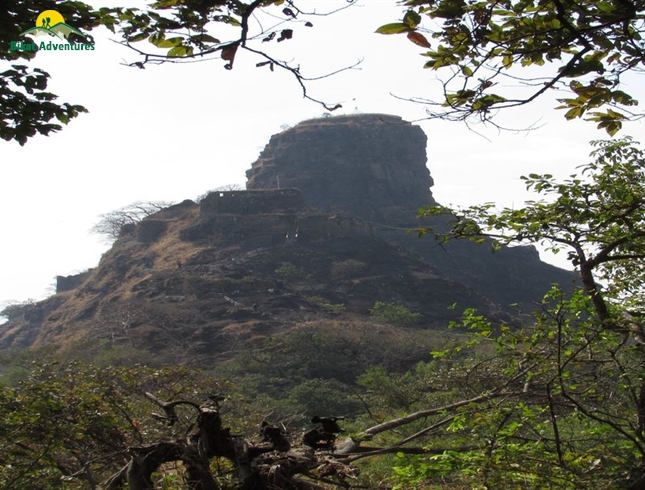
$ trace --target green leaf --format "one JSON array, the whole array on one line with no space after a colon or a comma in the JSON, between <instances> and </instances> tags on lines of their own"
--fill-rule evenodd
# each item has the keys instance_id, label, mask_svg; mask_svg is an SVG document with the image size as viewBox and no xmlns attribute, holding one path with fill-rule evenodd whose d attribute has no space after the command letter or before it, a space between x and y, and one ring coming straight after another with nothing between
<instances>
[{"instance_id":1,"label":"green leaf","mask_svg":"<svg viewBox=\"0 0 645 490\"><path fill-rule=\"evenodd\" d=\"M638 101L634 100L630 95L620 90L615 91L611 92L611 96L615 102L624 105L633 106L638 105Z\"/></svg>"},{"instance_id":2,"label":"green leaf","mask_svg":"<svg viewBox=\"0 0 645 490\"><path fill-rule=\"evenodd\" d=\"M67 125L70 119L69 116L65 113L58 113L56 116L59 121Z\"/></svg>"},{"instance_id":3,"label":"green leaf","mask_svg":"<svg viewBox=\"0 0 645 490\"><path fill-rule=\"evenodd\" d=\"M463 0L443 0L445 1L438 2L436 8L433 9L430 14L433 17L437 17L447 19L456 19L462 17L465 13L466 2Z\"/></svg>"},{"instance_id":4,"label":"green leaf","mask_svg":"<svg viewBox=\"0 0 645 490\"><path fill-rule=\"evenodd\" d=\"M401 23L391 23L382 26L378 28L375 32L381 34L385 34L387 35L400 33L410 31L411 29L407 24Z\"/></svg>"},{"instance_id":5,"label":"green leaf","mask_svg":"<svg viewBox=\"0 0 645 490\"><path fill-rule=\"evenodd\" d=\"M162 39L154 43L157 47L164 48L172 48L177 47L181 45L183 41L183 37L173 37L175 38L163 39Z\"/></svg>"},{"instance_id":6,"label":"green leaf","mask_svg":"<svg viewBox=\"0 0 645 490\"><path fill-rule=\"evenodd\" d=\"M612 13L616 8L613 4L612 2L605 1L601 1L595 4L595 5L598 10L606 14Z\"/></svg>"},{"instance_id":7,"label":"green leaf","mask_svg":"<svg viewBox=\"0 0 645 490\"><path fill-rule=\"evenodd\" d=\"M159 42L165 39L165 32L161 31L159 31L149 36L148 40L151 44L155 45Z\"/></svg>"},{"instance_id":8,"label":"green leaf","mask_svg":"<svg viewBox=\"0 0 645 490\"><path fill-rule=\"evenodd\" d=\"M622 127L622 123L619 121L604 121L596 126L600 129L605 129L607 133L611 136L614 136Z\"/></svg>"},{"instance_id":9,"label":"green leaf","mask_svg":"<svg viewBox=\"0 0 645 490\"><path fill-rule=\"evenodd\" d=\"M128 37L128 42L138 42L148 38L149 34L145 32L142 32L138 34L129 38Z\"/></svg>"},{"instance_id":10,"label":"green leaf","mask_svg":"<svg viewBox=\"0 0 645 490\"><path fill-rule=\"evenodd\" d=\"M569 110L565 113L565 117L568 121L569 120L581 117L584 113L585 112L583 107L574 107Z\"/></svg>"},{"instance_id":11,"label":"green leaf","mask_svg":"<svg viewBox=\"0 0 645 490\"><path fill-rule=\"evenodd\" d=\"M181 57L188 56L192 55L193 51L193 48L189 46L180 45L173 48L168 51L167 56L170 57Z\"/></svg>"},{"instance_id":12,"label":"green leaf","mask_svg":"<svg viewBox=\"0 0 645 490\"><path fill-rule=\"evenodd\" d=\"M215 16L213 20L217 22L222 22L233 26L240 27L241 25L240 21L230 16L226 15L217 15L219 16Z\"/></svg>"},{"instance_id":13,"label":"green leaf","mask_svg":"<svg viewBox=\"0 0 645 490\"><path fill-rule=\"evenodd\" d=\"M505 102L506 99L498 95L494 94L491 94L478 98L472 102L472 110L482 110L487 109L493 105L498 103Z\"/></svg>"},{"instance_id":14,"label":"green leaf","mask_svg":"<svg viewBox=\"0 0 645 490\"><path fill-rule=\"evenodd\" d=\"M503 56L502 63L504 68L506 69L510 69L513 64L514 59L512 54L507 54Z\"/></svg>"},{"instance_id":15,"label":"green leaf","mask_svg":"<svg viewBox=\"0 0 645 490\"><path fill-rule=\"evenodd\" d=\"M193 41L204 43L214 43L219 44L220 40L211 36L207 34L200 34L192 36L189 38Z\"/></svg>"},{"instance_id":16,"label":"green leaf","mask_svg":"<svg viewBox=\"0 0 645 490\"><path fill-rule=\"evenodd\" d=\"M402 22L411 28L416 28L421 22L421 17L418 13L413 10L408 10L405 15Z\"/></svg>"},{"instance_id":17,"label":"green leaf","mask_svg":"<svg viewBox=\"0 0 645 490\"><path fill-rule=\"evenodd\" d=\"M157 1L151 5L153 8L166 9L174 7L181 3L180 0L159 0Z\"/></svg>"}]
</instances>

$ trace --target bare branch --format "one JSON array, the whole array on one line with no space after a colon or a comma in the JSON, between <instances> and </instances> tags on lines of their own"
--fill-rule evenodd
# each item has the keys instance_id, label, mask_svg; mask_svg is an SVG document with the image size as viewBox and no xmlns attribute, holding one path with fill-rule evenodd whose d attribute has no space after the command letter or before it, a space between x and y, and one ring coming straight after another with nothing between
<instances>
[{"instance_id":1,"label":"bare branch","mask_svg":"<svg viewBox=\"0 0 645 490\"><path fill-rule=\"evenodd\" d=\"M500 390L498 390L457 402L440 407L416 412L406 416L388 421L366 429L362 434L372 436L388 430L403 426L420 419L439 414L453 411L463 406L480 403L493 399L523 395L524 391L512 391L508 392Z\"/></svg>"},{"instance_id":2,"label":"bare branch","mask_svg":"<svg viewBox=\"0 0 645 490\"><path fill-rule=\"evenodd\" d=\"M114 211L100 215L100 219L92 228L90 232L105 236L109 240L116 240L128 225L133 226L140 222L143 219L149 217L158 212L172 205L172 202L164 201L138 201Z\"/></svg>"}]
</instances>

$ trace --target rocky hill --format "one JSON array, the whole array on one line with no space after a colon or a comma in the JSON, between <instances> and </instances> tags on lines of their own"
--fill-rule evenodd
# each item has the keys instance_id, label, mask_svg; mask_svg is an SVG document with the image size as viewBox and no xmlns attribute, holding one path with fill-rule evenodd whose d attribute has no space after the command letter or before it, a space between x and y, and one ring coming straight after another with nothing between
<instances>
[{"instance_id":1,"label":"rocky hill","mask_svg":"<svg viewBox=\"0 0 645 490\"><path fill-rule=\"evenodd\" d=\"M437 204L430 190L434 183L426 164L427 137L421 128L394 116L367 114L306 121L273 137L247 173L249 189L266 189L278 186L298 188L302 191L308 204L323 211L344 213L367 220L374 228L376 236L390 243L404 246L449 278L464 284L501 305L518 303L528 310L554 281L568 286L574 278L571 273L541 262L534 247L514 247L492 254L490 248L465 241L436 246L429 237L419 240L416 234L405 231L423 225L439 229L444 226L438 218L419 221L416 217L418 207Z\"/></svg>"},{"instance_id":2,"label":"rocky hill","mask_svg":"<svg viewBox=\"0 0 645 490\"><path fill-rule=\"evenodd\" d=\"M362 353L370 350L366 343L393 344L401 340L401 330L374 321L368 313L377 301L399 304L420 315L409 351L427 351L427 330L439 332L466 307L475 307L488 316L509 318L509 303L527 304L538 299L553 281L571 283L572 274L540 262L534 248L514 248L492 255L488 248L469 243L452 244L445 249L405 232L418 224L415 217L417 207L435 203L430 190L433 183L425 161L426 136L420 128L391 115L359 115L311 120L274 136L248 172L247 191L212 192L198 203L188 200L163 210L125 229L97 266L80 277L61 278L57 294L40 303L7 309L9 321L0 327L0 348L81 345L90 350L118 344L165 353L172 358L206 357L224 360L260 342L286 332L321 328L345 339L346 343L362 342Z\"/></svg>"}]
</instances>

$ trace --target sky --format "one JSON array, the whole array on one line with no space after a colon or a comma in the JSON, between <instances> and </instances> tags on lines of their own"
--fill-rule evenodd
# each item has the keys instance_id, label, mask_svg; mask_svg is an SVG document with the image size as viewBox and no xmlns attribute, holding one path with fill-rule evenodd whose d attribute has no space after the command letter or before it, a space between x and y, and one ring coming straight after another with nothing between
<instances>
[{"instance_id":1,"label":"sky","mask_svg":"<svg viewBox=\"0 0 645 490\"><path fill-rule=\"evenodd\" d=\"M49 88L62 101L85 105L91 113L79 116L57 134L33 137L23 148L15 142L0 141L0 218L3 224L0 245L0 305L42 299L54 293L55 275L68 275L96 266L109 245L89 231L100 215L136 201L193 199L221 185L245 183L245 174L273 134L300 121L323 116L324 108L302 97L301 89L289 73L254 67L260 59L239 51L233 70L225 70L221 58L193 64L149 66L144 70L123 65L140 60L133 51L114 42L119 37L105 30L92 32L96 42L95 51L40 52L33 65L46 69L52 77ZM402 11L393 0L358 0L357 4L331 16L312 19L313 27L296 26L293 39L271 47L277 56L299 63L304 76L319 76L362 61L358 67L308 84L309 95L343 107L333 115L377 112L397 115L422 127L428 136L427 163L436 185L431 189L438 203L463 206L492 201L501 206L518 206L534 196L527 194L519 177L534 171L565 177L588 160L589 141L607 137L590 122L565 121L553 97L501 115L496 121L511 128L536 127L531 132L499 131L493 127L425 119L425 107L402 99L439 97L440 87L436 72L423 69L422 50L401 36L384 36L373 33L378 26L401 19ZM640 139L644 123L633 122L622 132ZM638 96L645 91L636 80L625 88ZM328 5L346 5L345 1L327 0ZM320 6L322 2L305 1L305 5ZM543 259L565 265L545 254ZM149 49L145 40L137 46Z\"/></svg>"}]
</instances>

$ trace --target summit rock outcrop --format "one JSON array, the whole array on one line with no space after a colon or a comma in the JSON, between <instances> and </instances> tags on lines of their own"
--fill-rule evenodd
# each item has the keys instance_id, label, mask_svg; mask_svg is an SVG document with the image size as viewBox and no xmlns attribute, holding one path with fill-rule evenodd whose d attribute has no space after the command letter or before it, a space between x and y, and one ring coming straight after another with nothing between
<instances>
[{"instance_id":1,"label":"summit rock outcrop","mask_svg":"<svg viewBox=\"0 0 645 490\"><path fill-rule=\"evenodd\" d=\"M247 189L254 190L280 187L301 189L309 205L324 212L341 212L379 223L387 223L403 219L409 222L418 207L435 203L430 190L434 183L426 166L426 151L427 137L421 128L395 116L375 114L323 118L302 122L292 128L273 136L247 174Z\"/></svg>"}]
</instances>

